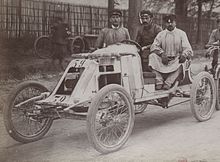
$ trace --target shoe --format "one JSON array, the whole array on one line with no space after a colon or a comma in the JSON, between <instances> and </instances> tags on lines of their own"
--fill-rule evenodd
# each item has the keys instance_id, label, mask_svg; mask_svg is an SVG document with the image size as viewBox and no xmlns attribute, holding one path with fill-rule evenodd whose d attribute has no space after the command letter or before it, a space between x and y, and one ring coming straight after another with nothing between
<instances>
[{"instance_id":1,"label":"shoe","mask_svg":"<svg viewBox=\"0 0 220 162\"><path fill-rule=\"evenodd\" d=\"M164 90L169 90L170 88L171 87L167 84L164 84L163 87Z\"/></svg>"},{"instance_id":2,"label":"shoe","mask_svg":"<svg viewBox=\"0 0 220 162\"><path fill-rule=\"evenodd\" d=\"M155 87L156 90L161 90L163 85L161 84L157 84Z\"/></svg>"}]
</instances>

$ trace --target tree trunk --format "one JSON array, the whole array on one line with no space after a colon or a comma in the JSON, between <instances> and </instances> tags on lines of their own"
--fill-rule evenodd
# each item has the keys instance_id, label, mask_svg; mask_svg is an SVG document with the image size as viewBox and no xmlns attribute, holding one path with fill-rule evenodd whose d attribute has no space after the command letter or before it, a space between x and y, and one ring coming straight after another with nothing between
<instances>
[{"instance_id":1,"label":"tree trunk","mask_svg":"<svg viewBox=\"0 0 220 162\"><path fill-rule=\"evenodd\" d=\"M207 15L209 19L211 16L212 12L215 1L216 0L211 0L210 10L208 11L208 15Z\"/></svg>"},{"instance_id":2,"label":"tree trunk","mask_svg":"<svg viewBox=\"0 0 220 162\"><path fill-rule=\"evenodd\" d=\"M198 3L198 13L197 28L197 36L196 43L200 43L201 41L201 23L202 9L202 1L197 1Z\"/></svg>"},{"instance_id":3,"label":"tree trunk","mask_svg":"<svg viewBox=\"0 0 220 162\"><path fill-rule=\"evenodd\" d=\"M175 14L179 17L187 17L187 12L188 4L188 0L174 0L175 6Z\"/></svg>"},{"instance_id":4,"label":"tree trunk","mask_svg":"<svg viewBox=\"0 0 220 162\"><path fill-rule=\"evenodd\" d=\"M129 9L128 13L129 11L128 16L128 28L131 38L131 39L135 39L136 35L137 30L136 32L136 30L139 23L138 14L141 10L142 6L142 0L129 0Z\"/></svg>"},{"instance_id":5,"label":"tree trunk","mask_svg":"<svg viewBox=\"0 0 220 162\"><path fill-rule=\"evenodd\" d=\"M108 0L108 26L110 27L111 26L110 21L110 14L109 14L112 9L114 9L114 0Z\"/></svg>"}]
</instances>

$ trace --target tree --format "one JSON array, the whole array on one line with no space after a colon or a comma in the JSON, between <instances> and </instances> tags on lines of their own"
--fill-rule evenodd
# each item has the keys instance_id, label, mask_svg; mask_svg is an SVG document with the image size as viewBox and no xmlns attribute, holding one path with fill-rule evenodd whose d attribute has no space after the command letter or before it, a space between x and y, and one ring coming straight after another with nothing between
<instances>
[{"instance_id":1,"label":"tree","mask_svg":"<svg viewBox=\"0 0 220 162\"><path fill-rule=\"evenodd\" d=\"M189 0L174 0L175 6L175 14L180 17L187 17L188 6L189 4Z\"/></svg>"},{"instance_id":2,"label":"tree","mask_svg":"<svg viewBox=\"0 0 220 162\"><path fill-rule=\"evenodd\" d=\"M128 16L128 29L132 40L133 39L134 39L136 35L136 30L138 22L139 24L138 19L138 14L139 12L142 8L142 0L129 0L129 9L128 13L129 11Z\"/></svg>"},{"instance_id":3,"label":"tree","mask_svg":"<svg viewBox=\"0 0 220 162\"><path fill-rule=\"evenodd\" d=\"M114 9L114 5L115 1L113 0L108 0L108 13L109 13L110 13L111 10ZM110 27L110 15L108 14L108 26Z\"/></svg>"}]
</instances>

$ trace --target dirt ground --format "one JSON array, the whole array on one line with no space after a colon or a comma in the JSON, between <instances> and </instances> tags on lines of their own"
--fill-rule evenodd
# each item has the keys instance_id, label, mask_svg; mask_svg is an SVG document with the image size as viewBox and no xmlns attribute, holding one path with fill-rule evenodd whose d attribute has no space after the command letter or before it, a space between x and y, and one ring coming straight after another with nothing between
<instances>
[{"instance_id":1,"label":"dirt ground","mask_svg":"<svg viewBox=\"0 0 220 162\"><path fill-rule=\"evenodd\" d=\"M123 148L116 152L107 155L103 155L94 150L90 145L86 133L86 121L72 120L59 120L55 121L52 127L43 139L32 143L22 144L15 141L7 134L4 127L2 114L0 112L0 162L25 161L38 162L45 161L57 162L64 161L115 161L127 161L168 162L220 162L220 123L220 112L215 112L212 118L205 122L198 122L192 115L189 103L185 103L168 109L163 109L156 106L149 106L145 112L135 116L135 125L131 136ZM20 81L14 81L10 82L2 82L0 86L0 105L2 108L9 93ZM58 80L61 74L56 73L43 78L36 76L32 78L41 82L45 85L52 89ZM208 62L202 58L193 62L192 67L193 76L194 75L201 71Z\"/></svg>"}]
</instances>

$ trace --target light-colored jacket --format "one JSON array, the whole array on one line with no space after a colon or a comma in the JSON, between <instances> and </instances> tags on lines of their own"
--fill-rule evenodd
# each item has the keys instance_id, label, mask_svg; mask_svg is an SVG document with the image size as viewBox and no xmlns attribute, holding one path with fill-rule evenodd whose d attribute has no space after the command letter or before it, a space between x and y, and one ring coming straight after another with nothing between
<instances>
[{"instance_id":1,"label":"light-colored jacket","mask_svg":"<svg viewBox=\"0 0 220 162\"><path fill-rule=\"evenodd\" d=\"M179 60L179 56L181 55L188 56L192 56L193 54L192 48L188 40L187 36L185 32L177 28L176 27L173 31L165 30L161 31L156 37L151 47L151 53L149 57L149 66L150 66L155 70L162 73L169 73L174 71L178 69L180 65ZM170 61L169 61L168 65L164 65L162 62L161 55L164 54L168 57L173 57L174 59Z\"/></svg>"}]
</instances>

